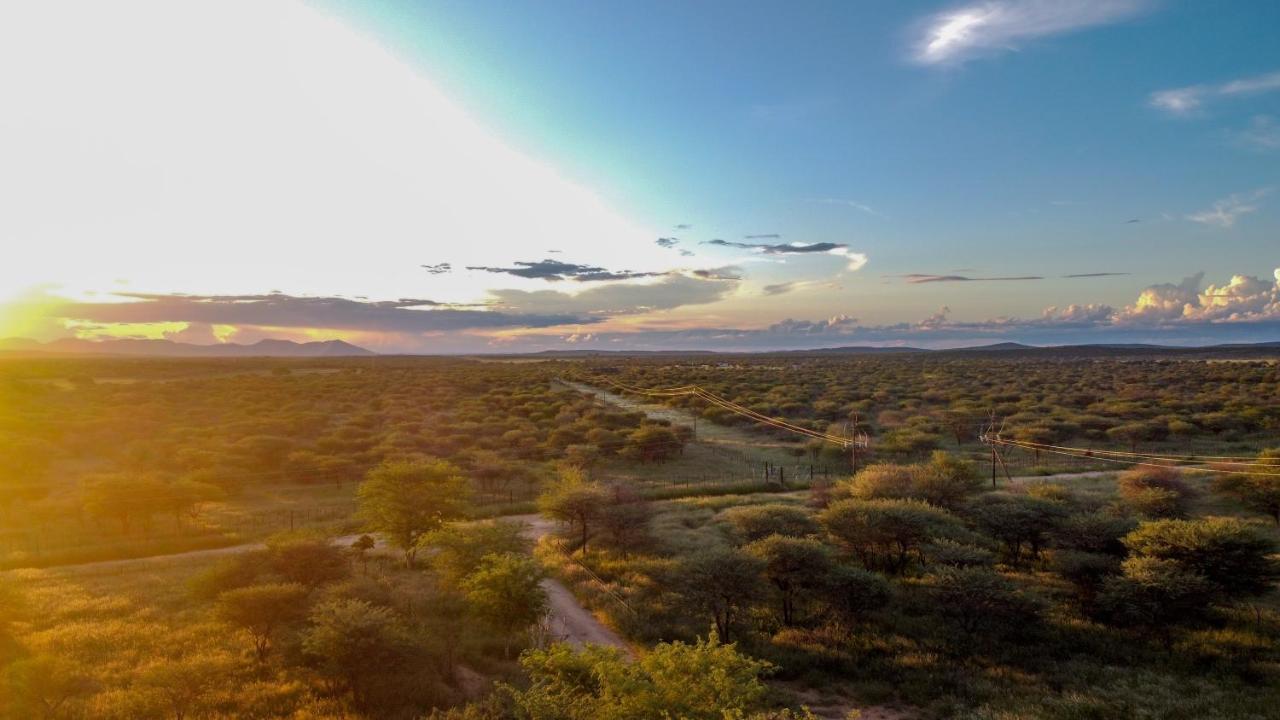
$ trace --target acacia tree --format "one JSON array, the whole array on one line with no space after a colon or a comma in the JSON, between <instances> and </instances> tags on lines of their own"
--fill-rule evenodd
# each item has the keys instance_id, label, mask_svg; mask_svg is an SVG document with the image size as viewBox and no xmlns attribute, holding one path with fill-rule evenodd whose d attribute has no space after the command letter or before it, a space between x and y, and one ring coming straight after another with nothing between
<instances>
[{"instance_id":1,"label":"acacia tree","mask_svg":"<svg viewBox=\"0 0 1280 720\"><path fill-rule=\"evenodd\" d=\"M1202 577L1214 587L1220 596L1229 599L1262 594L1271 590L1275 581L1280 575L1280 565L1270 556L1275 550L1275 543L1247 523L1234 518L1207 518L1194 520L1165 520L1143 523L1123 539L1133 556L1176 562L1189 571Z\"/></svg>"},{"instance_id":2,"label":"acacia tree","mask_svg":"<svg viewBox=\"0 0 1280 720\"><path fill-rule=\"evenodd\" d=\"M551 484L538 500L539 509L545 515L568 524L571 532L577 532L582 553L586 554L592 529L600 516L602 509L609 500L608 493L602 485L588 480L580 468L562 466L558 480Z\"/></svg>"},{"instance_id":3,"label":"acacia tree","mask_svg":"<svg viewBox=\"0 0 1280 720\"><path fill-rule=\"evenodd\" d=\"M1280 472L1280 449L1268 449L1259 454L1259 462L1264 463L1263 472L1233 474L1222 476L1215 480L1214 486L1216 490L1233 497L1250 509L1269 515L1277 526L1280 526L1280 478L1273 475Z\"/></svg>"},{"instance_id":4,"label":"acacia tree","mask_svg":"<svg viewBox=\"0 0 1280 720\"><path fill-rule=\"evenodd\" d=\"M859 557L867 567L877 563L891 572L899 572L904 569L913 554L919 555L922 547L932 539L955 533L960 527L958 520L948 512L919 501L885 499L881 500L846 500L834 503L821 514L820 519L830 535Z\"/></svg>"},{"instance_id":5,"label":"acacia tree","mask_svg":"<svg viewBox=\"0 0 1280 720\"><path fill-rule=\"evenodd\" d=\"M455 466L442 459L413 462L395 462L384 464L370 471L358 490L358 514L368 530L381 533L390 543L402 551L406 565L413 564L422 537L447 521L463 517L466 511L469 487Z\"/></svg>"},{"instance_id":6,"label":"acacia tree","mask_svg":"<svg viewBox=\"0 0 1280 720\"><path fill-rule=\"evenodd\" d=\"M218 611L222 618L246 631L251 637L258 662L265 662L270 652L273 641L280 631L305 617L307 591L304 586L294 583L279 583L246 587L224 592L218 598Z\"/></svg>"},{"instance_id":7,"label":"acacia tree","mask_svg":"<svg viewBox=\"0 0 1280 720\"><path fill-rule=\"evenodd\" d=\"M799 507L779 504L766 504L734 507L724 511L723 516L745 541L752 542L776 535L791 537L804 537L816 535L821 531L821 527L813 518L810 513Z\"/></svg>"},{"instance_id":8,"label":"acacia tree","mask_svg":"<svg viewBox=\"0 0 1280 720\"><path fill-rule=\"evenodd\" d=\"M797 605L803 601L807 594L822 589L832 565L830 555L826 546L813 538L799 538L774 535L752 543L744 548L745 552L763 562L763 574L774 586L777 592L780 608L780 618L783 625L791 625L798 620Z\"/></svg>"},{"instance_id":9,"label":"acacia tree","mask_svg":"<svg viewBox=\"0 0 1280 720\"><path fill-rule=\"evenodd\" d=\"M760 580L764 565L761 561L740 551L723 548L711 548L699 551L685 558L676 570L674 585L693 608L711 615L719 638L730 642L739 615L760 596Z\"/></svg>"},{"instance_id":10,"label":"acacia tree","mask_svg":"<svg viewBox=\"0 0 1280 720\"><path fill-rule=\"evenodd\" d=\"M390 668L396 668L408 653L408 643L404 630L390 608L374 606L362 600L334 599L316 606L310 616L311 625L303 635L302 650L315 661L321 671L351 693L357 707L366 709L371 708L375 681Z\"/></svg>"}]
</instances>

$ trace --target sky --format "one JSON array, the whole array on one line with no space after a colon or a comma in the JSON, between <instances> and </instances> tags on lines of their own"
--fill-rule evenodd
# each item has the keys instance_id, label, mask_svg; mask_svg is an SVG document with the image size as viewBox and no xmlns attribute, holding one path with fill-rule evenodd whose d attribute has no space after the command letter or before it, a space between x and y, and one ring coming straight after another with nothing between
<instances>
[{"instance_id":1,"label":"sky","mask_svg":"<svg viewBox=\"0 0 1280 720\"><path fill-rule=\"evenodd\" d=\"M1009 341L1042 345L1094 342L1198 343L1280 341L1280 3L1155 0L974 0L955 2L745 2L226 0L216 3L122 0L0 4L0 338L160 338L197 343L343 339L381 352L460 353L582 349L781 349L859 345L960 346Z\"/></svg>"}]
</instances>

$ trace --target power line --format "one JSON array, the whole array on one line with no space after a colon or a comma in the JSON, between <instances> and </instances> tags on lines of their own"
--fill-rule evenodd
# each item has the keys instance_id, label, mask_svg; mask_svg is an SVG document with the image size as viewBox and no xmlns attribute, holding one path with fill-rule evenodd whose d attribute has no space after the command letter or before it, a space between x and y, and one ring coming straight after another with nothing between
<instances>
[{"instance_id":1,"label":"power line","mask_svg":"<svg viewBox=\"0 0 1280 720\"><path fill-rule=\"evenodd\" d=\"M1004 440L996 437L990 439L990 443L1035 451L1041 451L1065 456L1123 465L1162 468L1175 468L1179 466L1166 463L1148 462L1138 460L1103 457L1087 454L1088 450L1075 448L1064 450L1055 449L1026 444L1016 441ZM1195 466L1194 470L1222 474L1273 477L1280 477L1280 472L1272 473L1264 473Z\"/></svg>"}]
</instances>

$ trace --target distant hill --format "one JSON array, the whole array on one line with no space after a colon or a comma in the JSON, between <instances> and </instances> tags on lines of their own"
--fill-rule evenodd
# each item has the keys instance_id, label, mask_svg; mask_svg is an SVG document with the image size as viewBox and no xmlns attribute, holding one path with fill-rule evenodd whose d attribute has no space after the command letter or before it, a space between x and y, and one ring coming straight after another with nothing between
<instances>
[{"instance_id":1,"label":"distant hill","mask_svg":"<svg viewBox=\"0 0 1280 720\"><path fill-rule=\"evenodd\" d=\"M0 352L10 355L99 355L149 357L344 357L376 355L372 351L338 340L299 343L288 340L265 339L251 344L228 343L212 345L198 345L158 339L122 339L95 341L72 338L65 338L44 343L22 338L0 339Z\"/></svg>"}]
</instances>

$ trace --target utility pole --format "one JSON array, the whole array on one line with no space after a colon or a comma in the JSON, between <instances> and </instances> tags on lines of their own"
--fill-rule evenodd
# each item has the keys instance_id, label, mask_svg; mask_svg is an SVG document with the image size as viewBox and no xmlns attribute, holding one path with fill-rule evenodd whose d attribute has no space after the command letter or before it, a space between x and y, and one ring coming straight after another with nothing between
<instances>
[{"instance_id":1,"label":"utility pole","mask_svg":"<svg viewBox=\"0 0 1280 720\"><path fill-rule=\"evenodd\" d=\"M857 431L859 416L857 412L853 412L851 417L851 421L846 421L845 426L845 434L849 439L849 446L851 453L851 470L852 474L856 475L858 471L858 456L859 442L855 435Z\"/></svg>"}]
</instances>

